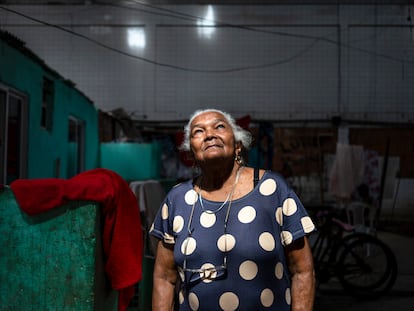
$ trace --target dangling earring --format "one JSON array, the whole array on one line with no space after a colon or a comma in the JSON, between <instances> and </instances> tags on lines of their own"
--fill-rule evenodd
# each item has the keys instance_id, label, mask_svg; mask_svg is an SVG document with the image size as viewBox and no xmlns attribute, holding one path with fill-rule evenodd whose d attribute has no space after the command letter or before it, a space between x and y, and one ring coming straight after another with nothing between
<instances>
[{"instance_id":1,"label":"dangling earring","mask_svg":"<svg viewBox=\"0 0 414 311\"><path fill-rule=\"evenodd\" d=\"M240 154L236 154L235 159L236 163L240 164L238 165L243 165L243 159Z\"/></svg>"}]
</instances>

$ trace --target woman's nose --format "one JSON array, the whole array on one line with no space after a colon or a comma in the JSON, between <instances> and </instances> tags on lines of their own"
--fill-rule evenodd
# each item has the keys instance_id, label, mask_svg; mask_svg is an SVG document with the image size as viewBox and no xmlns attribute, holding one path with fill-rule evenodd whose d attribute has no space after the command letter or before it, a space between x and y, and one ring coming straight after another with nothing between
<instances>
[{"instance_id":1,"label":"woman's nose","mask_svg":"<svg viewBox=\"0 0 414 311\"><path fill-rule=\"evenodd\" d=\"M215 135L214 129L210 128L207 128L205 131L205 139L210 139L216 136Z\"/></svg>"}]
</instances>

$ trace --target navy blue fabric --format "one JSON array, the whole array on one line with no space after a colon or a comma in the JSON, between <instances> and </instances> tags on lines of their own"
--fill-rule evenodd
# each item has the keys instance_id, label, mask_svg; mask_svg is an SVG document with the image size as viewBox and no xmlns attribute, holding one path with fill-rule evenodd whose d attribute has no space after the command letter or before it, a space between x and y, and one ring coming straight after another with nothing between
<instances>
[{"instance_id":1,"label":"navy blue fabric","mask_svg":"<svg viewBox=\"0 0 414 311\"><path fill-rule=\"evenodd\" d=\"M314 230L314 226L300 200L280 175L267 170L253 191L241 198L232 201L227 228L228 240L223 243L225 217L229 203L225 204L221 210L214 214L204 212L197 194L193 189L192 181L182 183L173 188L167 195L158 212L151 230L152 235L174 245L174 255L177 266L182 267L185 259L189 269L199 269L205 264L212 266L221 266L227 254L227 268L225 272L221 271L219 276L209 273L193 276L198 273L179 273L184 283L180 295L180 311L191 310L207 311L218 310L240 310L253 311L267 310L290 311L290 278L284 254L284 246ZM214 210L221 206L223 202L215 202L203 199L204 208ZM194 243L189 243L185 248L185 242L191 234ZM190 228L188 224L194 203L194 212ZM192 283L189 279L191 274L193 279L200 279Z\"/></svg>"}]
</instances>

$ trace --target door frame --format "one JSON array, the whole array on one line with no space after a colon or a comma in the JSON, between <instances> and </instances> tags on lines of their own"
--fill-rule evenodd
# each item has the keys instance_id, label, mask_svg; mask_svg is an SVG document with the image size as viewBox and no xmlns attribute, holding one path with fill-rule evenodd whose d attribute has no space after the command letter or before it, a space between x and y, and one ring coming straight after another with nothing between
<instances>
[{"instance_id":1,"label":"door frame","mask_svg":"<svg viewBox=\"0 0 414 311\"><path fill-rule=\"evenodd\" d=\"M16 98L20 104L19 119L19 143L18 166L18 173L17 178L27 178L28 148L28 139L27 135L28 123L28 97L24 93L0 83L0 93L5 95L4 98L0 98L0 184L7 183L8 144L8 136L10 104L10 98Z\"/></svg>"}]
</instances>

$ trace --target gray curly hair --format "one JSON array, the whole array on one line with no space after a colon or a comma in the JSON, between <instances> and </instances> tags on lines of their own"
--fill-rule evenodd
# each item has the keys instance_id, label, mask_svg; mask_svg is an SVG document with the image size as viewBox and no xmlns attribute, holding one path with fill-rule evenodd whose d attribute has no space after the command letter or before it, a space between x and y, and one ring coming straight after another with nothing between
<instances>
[{"instance_id":1,"label":"gray curly hair","mask_svg":"<svg viewBox=\"0 0 414 311\"><path fill-rule=\"evenodd\" d=\"M229 113L216 109L208 108L210 109L200 109L195 111L190 117L188 122L184 128L184 138L183 142L180 147L180 150L186 151L190 151L190 136L191 124L194 119L201 114L208 112L214 112L222 114L225 118L231 127L233 131L236 142L241 142L243 148L248 149L252 141L252 136L250 132L242 128L236 124L235 120Z\"/></svg>"}]
</instances>

